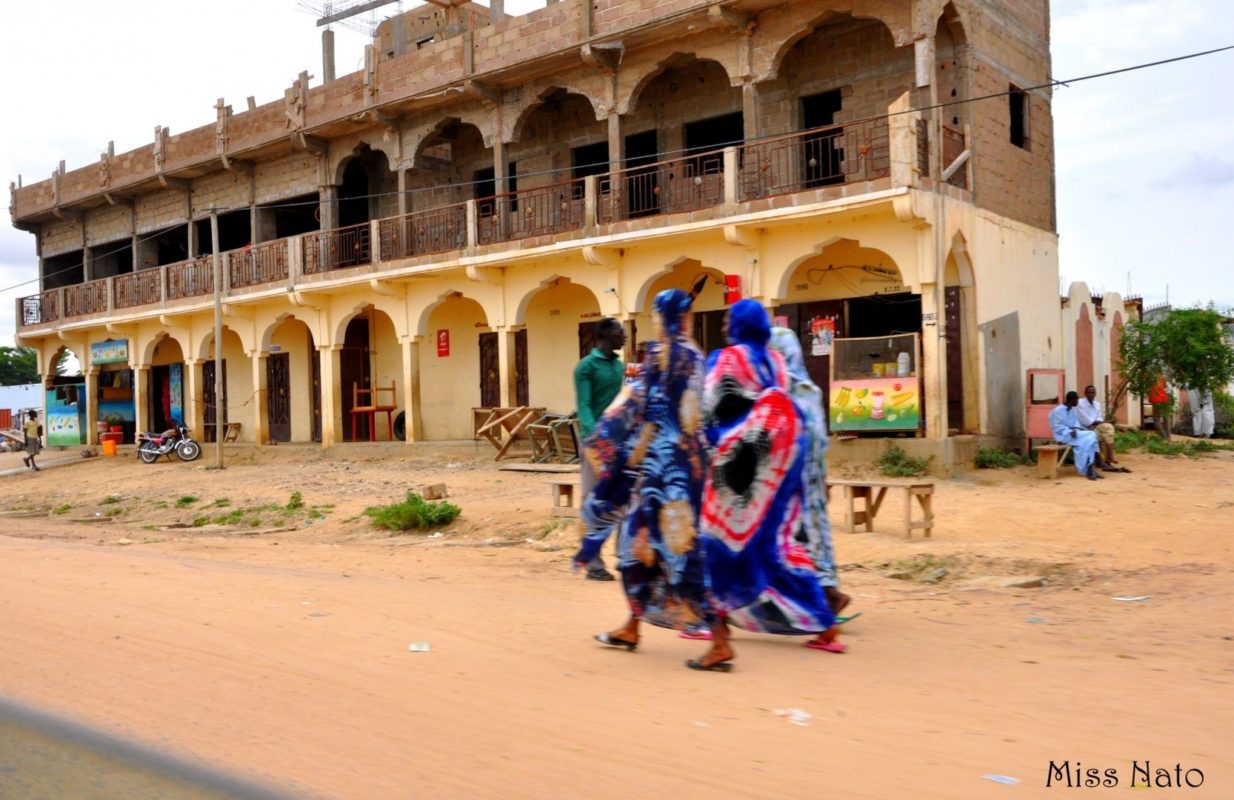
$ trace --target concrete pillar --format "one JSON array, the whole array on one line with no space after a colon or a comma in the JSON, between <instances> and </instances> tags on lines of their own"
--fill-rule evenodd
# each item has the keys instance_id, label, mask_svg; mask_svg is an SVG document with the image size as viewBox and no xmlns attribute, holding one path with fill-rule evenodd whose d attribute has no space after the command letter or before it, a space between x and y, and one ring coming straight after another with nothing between
<instances>
[{"instance_id":1,"label":"concrete pillar","mask_svg":"<svg viewBox=\"0 0 1234 800\"><path fill-rule=\"evenodd\" d=\"M99 369L84 369L85 385L84 389L85 397L80 401L85 403L85 420L87 443L99 444L98 431L99 411L98 407Z\"/></svg>"},{"instance_id":2,"label":"concrete pillar","mask_svg":"<svg viewBox=\"0 0 1234 800\"><path fill-rule=\"evenodd\" d=\"M322 392L321 397L321 443L323 448L329 448L343 441L340 428L342 409L342 390L340 385L342 344L336 345L324 345L318 347L321 369Z\"/></svg>"},{"instance_id":3,"label":"concrete pillar","mask_svg":"<svg viewBox=\"0 0 1234 800\"><path fill-rule=\"evenodd\" d=\"M508 327L497 328L500 390L500 402L502 407L513 407L517 400L517 368L515 354L515 331Z\"/></svg>"},{"instance_id":4,"label":"concrete pillar","mask_svg":"<svg viewBox=\"0 0 1234 800\"><path fill-rule=\"evenodd\" d=\"M92 253L92 249L87 246L83 246L82 252L83 260L83 276L86 283L100 276L94 274Z\"/></svg>"},{"instance_id":5,"label":"concrete pillar","mask_svg":"<svg viewBox=\"0 0 1234 800\"><path fill-rule=\"evenodd\" d=\"M745 80L742 85L742 102L744 133L744 137L747 142L758 139L762 134L761 128L759 96L757 85L749 80Z\"/></svg>"},{"instance_id":6,"label":"concrete pillar","mask_svg":"<svg viewBox=\"0 0 1234 800\"><path fill-rule=\"evenodd\" d=\"M200 253L200 246L196 222L190 219L187 225L188 229L188 254L189 258L196 258Z\"/></svg>"},{"instance_id":7,"label":"concrete pillar","mask_svg":"<svg viewBox=\"0 0 1234 800\"><path fill-rule=\"evenodd\" d=\"M335 64L334 41L334 32L328 28L322 32L323 72L323 82L329 82L335 80Z\"/></svg>"},{"instance_id":8,"label":"concrete pillar","mask_svg":"<svg viewBox=\"0 0 1234 800\"><path fill-rule=\"evenodd\" d=\"M408 444L423 440L422 419L420 404L420 342L423 337L416 335L404 337L402 342L403 394L403 411L405 415L406 440Z\"/></svg>"},{"instance_id":9,"label":"concrete pillar","mask_svg":"<svg viewBox=\"0 0 1234 800\"><path fill-rule=\"evenodd\" d=\"M339 212L338 205L338 185L324 185L319 188L320 220L320 230L330 230L338 227Z\"/></svg>"},{"instance_id":10,"label":"concrete pillar","mask_svg":"<svg viewBox=\"0 0 1234 800\"><path fill-rule=\"evenodd\" d=\"M613 111L607 119L608 129L608 142L610 170L615 172L623 168L625 158L623 128L621 116Z\"/></svg>"},{"instance_id":11,"label":"concrete pillar","mask_svg":"<svg viewBox=\"0 0 1234 800\"><path fill-rule=\"evenodd\" d=\"M150 370L148 365L133 365L134 406L136 431L140 432L150 430L149 393Z\"/></svg>"},{"instance_id":12,"label":"concrete pillar","mask_svg":"<svg viewBox=\"0 0 1234 800\"><path fill-rule=\"evenodd\" d=\"M397 171L398 215L403 216L409 213L409 205L407 193L408 170L400 168Z\"/></svg>"},{"instance_id":13,"label":"concrete pillar","mask_svg":"<svg viewBox=\"0 0 1234 800\"><path fill-rule=\"evenodd\" d=\"M251 354L252 376L254 390L253 395L255 429L254 434L254 441L257 446L263 446L270 439L269 429L267 354L263 351L256 351Z\"/></svg>"},{"instance_id":14,"label":"concrete pillar","mask_svg":"<svg viewBox=\"0 0 1234 800\"><path fill-rule=\"evenodd\" d=\"M496 24L502 21L505 17L504 4L504 0L489 0L490 16L490 20L491 24Z\"/></svg>"},{"instance_id":15,"label":"concrete pillar","mask_svg":"<svg viewBox=\"0 0 1234 800\"><path fill-rule=\"evenodd\" d=\"M204 441L205 433L203 359L185 359L184 364L184 424L189 427L195 438L199 441Z\"/></svg>"}]
</instances>

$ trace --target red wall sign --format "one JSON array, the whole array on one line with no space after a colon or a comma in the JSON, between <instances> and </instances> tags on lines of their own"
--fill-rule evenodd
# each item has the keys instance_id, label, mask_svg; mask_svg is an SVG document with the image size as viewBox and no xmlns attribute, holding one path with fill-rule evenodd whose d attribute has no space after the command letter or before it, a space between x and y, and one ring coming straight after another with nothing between
<instances>
[{"instance_id":1,"label":"red wall sign","mask_svg":"<svg viewBox=\"0 0 1234 800\"><path fill-rule=\"evenodd\" d=\"M739 275L731 274L724 274L724 281L725 287L724 296L724 300L727 305L732 305L742 299L741 280Z\"/></svg>"},{"instance_id":2,"label":"red wall sign","mask_svg":"<svg viewBox=\"0 0 1234 800\"><path fill-rule=\"evenodd\" d=\"M436 334L437 348L437 353L438 357L448 357L450 354L450 338L448 329L439 329Z\"/></svg>"}]
</instances>

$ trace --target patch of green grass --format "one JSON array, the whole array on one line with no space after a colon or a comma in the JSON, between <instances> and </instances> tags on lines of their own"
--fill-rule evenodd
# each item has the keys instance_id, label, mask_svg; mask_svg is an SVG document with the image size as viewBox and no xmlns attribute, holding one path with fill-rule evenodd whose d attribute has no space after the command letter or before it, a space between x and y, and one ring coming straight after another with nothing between
<instances>
[{"instance_id":1,"label":"patch of green grass","mask_svg":"<svg viewBox=\"0 0 1234 800\"><path fill-rule=\"evenodd\" d=\"M122 497L115 495L109 495L102 500L100 504L116 504L122 502Z\"/></svg>"},{"instance_id":2,"label":"patch of green grass","mask_svg":"<svg viewBox=\"0 0 1234 800\"><path fill-rule=\"evenodd\" d=\"M182 495L175 502L175 506L178 508L185 508L198 502L200 498L193 495Z\"/></svg>"},{"instance_id":3,"label":"patch of green grass","mask_svg":"<svg viewBox=\"0 0 1234 800\"><path fill-rule=\"evenodd\" d=\"M125 513L125 509L121 507L117 507L108 509L105 513L105 517L116 517L121 515Z\"/></svg>"},{"instance_id":4,"label":"patch of green grass","mask_svg":"<svg viewBox=\"0 0 1234 800\"><path fill-rule=\"evenodd\" d=\"M287 511L294 511L304 507L303 495L298 490L290 496L289 501L286 506Z\"/></svg>"},{"instance_id":5,"label":"patch of green grass","mask_svg":"<svg viewBox=\"0 0 1234 800\"><path fill-rule=\"evenodd\" d=\"M1143 447L1150 437L1147 432L1138 430L1120 430L1115 432L1115 449L1119 452L1123 452Z\"/></svg>"},{"instance_id":6,"label":"patch of green grass","mask_svg":"<svg viewBox=\"0 0 1234 800\"><path fill-rule=\"evenodd\" d=\"M931 458L924 458L909 456L899 445L890 445L884 453L880 455L876 462L884 476L897 477L918 477L926 474Z\"/></svg>"},{"instance_id":7,"label":"patch of green grass","mask_svg":"<svg viewBox=\"0 0 1234 800\"><path fill-rule=\"evenodd\" d=\"M147 525L140 526L143 530L156 531L160 530L159 526L151 524Z\"/></svg>"},{"instance_id":8,"label":"patch of green grass","mask_svg":"<svg viewBox=\"0 0 1234 800\"><path fill-rule=\"evenodd\" d=\"M228 498L219 498L213 501L212 506L221 508L223 507L227 507L231 505L231 500Z\"/></svg>"},{"instance_id":9,"label":"patch of green grass","mask_svg":"<svg viewBox=\"0 0 1234 800\"><path fill-rule=\"evenodd\" d=\"M975 459L975 467L985 469L1005 469L1019 466L1022 462L1021 456L1013 452L1005 452L996 448L989 448L979 447Z\"/></svg>"},{"instance_id":10,"label":"patch of green grass","mask_svg":"<svg viewBox=\"0 0 1234 800\"><path fill-rule=\"evenodd\" d=\"M203 515L195 518L192 523L192 527L202 527L210 523L210 517Z\"/></svg>"},{"instance_id":11,"label":"patch of green grass","mask_svg":"<svg viewBox=\"0 0 1234 800\"><path fill-rule=\"evenodd\" d=\"M404 501L384 506L372 506L365 509L364 515L369 517L373 526L381 529L397 531L407 531L434 528L451 522L462 512L459 507L446 501L426 501L417 494L409 491Z\"/></svg>"},{"instance_id":12,"label":"patch of green grass","mask_svg":"<svg viewBox=\"0 0 1234 800\"><path fill-rule=\"evenodd\" d=\"M159 500L151 500L150 503L154 509L160 510L165 509L169 507L169 503L167 501Z\"/></svg>"},{"instance_id":13,"label":"patch of green grass","mask_svg":"<svg viewBox=\"0 0 1234 800\"><path fill-rule=\"evenodd\" d=\"M221 525L235 525L239 523L246 513L245 509L236 509L231 512L213 517L213 523Z\"/></svg>"},{"instance_id":14,"label":"patch of green grass","mask_svg":"<svg viewBox=\"0 0 1234 800\"><path fill-rule=\"evenodd\" d=\"M55 515L64 515L72 508L71 504L65 503L54 507L50 512Z\"/></svg>"},{"instance_id":15,"label":"patch of green grass","mask_svg":"<svg viewBox=\"0 0 1234 800\"><path fill-rule=\"evenodd\" d=\"M249 527L254 528L260 527L262 523L262 519L258 517L254 517L249 519L247 523Z\"/></svg>"}]
</instances>

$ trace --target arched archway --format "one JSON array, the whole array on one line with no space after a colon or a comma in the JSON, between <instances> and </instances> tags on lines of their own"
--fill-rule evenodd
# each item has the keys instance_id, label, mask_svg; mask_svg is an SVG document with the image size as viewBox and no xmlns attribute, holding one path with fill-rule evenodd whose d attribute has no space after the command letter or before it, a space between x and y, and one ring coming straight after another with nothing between
<instances>
[{"instance_id":1,"label":"arched archway","mask_svg":"<svg viewBox=\"0 0 1234 800\"><path fill-rule=\"evenodd\" d=\"M483 133L477 126L452 116L439 122L419 141L413 159L415 169L411 172L412 208L429 208L459 203L469 200L491 197L495 192L493 171L494 165L492 148L486 146Z\"/></svg>"},{"instance_id":2,"label":"arched archway","mask_svg":"<svg viewBox=\"0 0 1234 800\"><path fill-rule=\"evenodd\" d=\"M379 150L375 150L365 144L358 147L354 155L341 163L337 174L339 204L338 215L338 227L347 227L366 223L376 218L393 215L397 209L397 177L391 170L387 155Z\"/></svg>"},{"instance_id":3,"label":"arched archway","mask_svg":"<svg viewBox=\"0 0 1234 800\"><path fill-rule=\"evenodd\" d=\"M239 333L224 325L222 339L222 366L216 365L214 358L214 335L212 331L202 338L197 356L203 359L202 368L203 423L205 428L202 438L209 442L216 441L219 418L224 424L237 423L241 425L239 438L244 441L254 441L256 425L254 398L253 372L249 358ZM222 369L222 398L216 397L215 383L216 369Z\"/></svg>"},{"instance_id":4,"label":"arched archway","mask_svg":"<svg viewBox=\"0 0 1234 800\"><path fill-rule=\"evenodd\" d=\"M692 334L697 344L706 352L726 346L727 342L724 326L724 317L727 311L727 306L724 301L724 275L719 269L705 266L698 259L684 258L675 262L665 271L654 276L644 283L637 296L638 307L645 320L650 320L655 297L659 292L669 289L681 289L688 292L698 285L699 291L692 307L694 318L694 328ZM647 340L653 338L654 333L648 324L640 338Z\"/></svg>"},{"instance_id":5,"label":"arched archway","mask_svg":"<svg viewBox=\"0 0 1234 800\"><path fill-rule=\"evenodd\" d=\"M266 411L270 440L282 442L321 441L321 366L312 331L304 321L286 314L273 323L262 335L262 350L266 354Z\"/></svg>"},{"instance_id":6,"label":"arched archway","mask_svg":"<svg viewBox=\"0 0 1234 800\"><path fill-rule=\"evenodd\" d=\"M37 385L29 400L23 403L23 407L42 408L41 424L44 428L44 442L49 446L75 446L91 441L89 427L91 398L87 394L86 378L81 368L83 357L88 358L88 348L81 352L66 345L58 347L44 366L43 381ZM130 400L130 410L124 417L125 422L132 421ZM24 420L14 419L14 427L20 427ZM125 368L125 376L132 374ZM92 401L97 404L97 397Z\"/></svg>"},{"instance_id":7,"label":"arched archway","mask_svg":"<svg viewBox=\"0 0 1234 800\"><path fill-rule=\"evenodd\" d=\"M489 331L489 322L481 303L454 291L424 311L424 329L427 333L419 342L419 355L421 396L420 407L423 435L426 440L456 440L473 438L471 408L500 406L500 372L497 336L506 334Z\"/></svg>"},{"instance_id":8,"label":"arched archway","mask_svg":"<svg viewBox=\"0 0 1234 800\"><path fill-rule=\"evenodd\" d=\"M1081 303L1075 326L1075 344L1076 384L1073 390L1082 393L1085 387L1094 383L1093 325L1088 303Z\"/></svg>"},{"instance_id":9,"label":"arched archway","mask_svg":"<svg viewBox=\"0 0 1234 800\"><path fill-rule=\"evenodd\" d=\"M601 317L599 301L589 289L564 278L555 278L525 298L520 309L519 321L525 324L526 346L525 369L516 379L527 387L526 395L530 406L546 408L550 412L571 413L575 406L574 389L572 377L573 366L594 344L594 325Z\"/></svg>"},{"instance_id":10,"label":"arched archway","mask_svg":"<svg viewBox=\"0 0 1234 800\"><path fill-rule=\"evenodd\" d=\"M976 320L976 292L974 275L963 238L957 234L946 260L944 271L944 329L946 345L946 377L947 429L957 433L972 433L979 429L980 404L979 400L981 388L978 379L978 336Z\"/></svg>"},{"instance_id":11,"label":"arched archway","mask_svg":"<svg viewBox=\"0 0 1234 800\"><path fill-rule=\"evenodd\" d=\"M149 366L149 370L146 418L151 430L165 430L179 423L186 423L185 385L186 381L184 350L180 342L170 334L164 333L149 342L146 362Z\"/></svg>"},{"instance_id":12,"label":"arched archway","mask_svg":"<svg viewBox=\"0 0 1234 800\"><path fill-rule=\"evenodd\" d=\"M353 415L352 408L378 403L377 389L393 386L393 402L389 391L381 393L380 404L401 405L402 391L400 385L403 379L402 355L394 322L388 314L372 305L363 305L340 322L341 351L339 355L339 418L335 419L336 430L342 430L342 441L365 441L392 434L386 431L380 420L364 414ZM376 429L369 430L370 420Z\"/></svg>"}]
</instances>

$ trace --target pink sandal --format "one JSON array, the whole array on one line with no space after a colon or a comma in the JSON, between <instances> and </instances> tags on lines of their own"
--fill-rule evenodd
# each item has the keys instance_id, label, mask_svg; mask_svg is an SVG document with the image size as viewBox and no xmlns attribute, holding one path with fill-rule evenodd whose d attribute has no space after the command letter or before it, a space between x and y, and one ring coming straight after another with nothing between
<instances>
[{"instance_id":1,"label":"pink sandal","mask_svg":"<svg viewBox=\"0 0 1234 800\"><path fill-rule=\"evenodd\" d=\"M804 645L806 648L835 653L844 653L848 650L847 646L836 641L830 642L825 642L814 639Z\"/></svg>"},{"instance_id":2,"label":"pink sandal","mask_svg":"<svg viewBox=\"0 0 1234 800\"><path fill-rule=\"evenodd\" d=\"M710 629L702 628L700 629L683 629L679 634L679 638L698 641L710 641L714 638Z\"/></svg>"}]
</instances>

